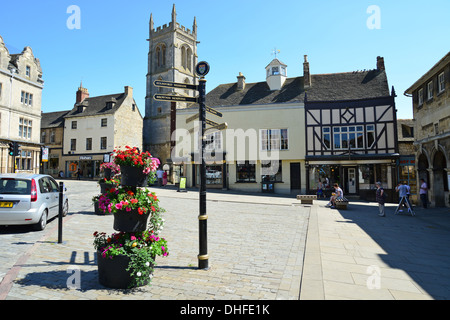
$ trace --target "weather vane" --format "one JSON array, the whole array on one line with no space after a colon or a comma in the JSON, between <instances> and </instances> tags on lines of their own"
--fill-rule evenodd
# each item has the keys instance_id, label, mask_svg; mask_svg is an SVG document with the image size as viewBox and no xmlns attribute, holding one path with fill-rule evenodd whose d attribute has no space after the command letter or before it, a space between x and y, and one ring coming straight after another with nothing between
<instances>
[{"instance_id":1,"label":"weather vane","mask_svg":"<svg viewBox=\"0 0 450 320\"><path fill-rule=\"evenodd\" d=\"M275 48L274 48L272 52L272 55L276 56L274 57L277 58L277 54L281 53L280 52L280 50L279 50Z\"/></svg>"}]
</instances>

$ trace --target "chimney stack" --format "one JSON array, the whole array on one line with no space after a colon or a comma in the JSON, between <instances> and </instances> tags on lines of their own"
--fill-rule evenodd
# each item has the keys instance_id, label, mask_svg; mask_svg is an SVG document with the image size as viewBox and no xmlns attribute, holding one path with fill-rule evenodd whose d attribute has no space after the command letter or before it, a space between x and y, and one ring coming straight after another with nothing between
<instances>
[{"instance_id":1,"label":"chimney stack","mask_svg":"<svg viewBox=\"0 0 450 320\"><path fill-rule=\"evenodd\" d=\"M132 98L133 98L133 88L129 86L125 86L124 88L125 94L128 98L128 96Z\"/></svg>"},{"instance_id":2,"label":"chimney stack","mask_svg":"<svg viewBox=\"0 0 450 320\"><path fill-rule=\"evenodd\" d=\"M311 77L309 63L307 59L307 55L304 55L303 71L304 81L304 86L305 88L309 88L311 85Z\"/></svg>"},{"instance_id":3,"label":"chimney stack","mask_svg":"<svg viewBox=\"0 0 450 320\"><path fill-rule=\"evenodd\" d=\"M385 69L384 58L379 56L377 58L377 70L382 71L386 70Z\"/></svg>"},{"instance_id":4,"label":"chimney stack","mask_svg":"<svg viewBox=\"0 0 450 320\"><path fill-rule=\"evenodd\" d=\"M76 104L78 104L85 100L87 98L89 98L89 93L87 89L82 87L82 81L79 88L77 92L76 93Z\"/></svg>"},{"instance_id":5,"label":"chimney stack","mask_svg":"<svg viewBox=\"0 0 450 320\"><path fill-rule=\"evenodd\" d=\"M237 82L237 90L240 91L244 90L245 88L245 79L246 79L244 75L240 72L239 71L239 75L237 77L238 81Z\"/></svg>"}]
</instances>

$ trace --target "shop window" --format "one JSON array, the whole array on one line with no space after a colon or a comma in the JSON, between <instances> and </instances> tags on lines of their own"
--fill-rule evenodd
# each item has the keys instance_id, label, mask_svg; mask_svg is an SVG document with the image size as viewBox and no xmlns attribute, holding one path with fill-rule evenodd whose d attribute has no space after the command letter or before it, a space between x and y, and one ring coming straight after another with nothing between
<instances>
[{"instance_id":1,"label":"shop window","mask_svg":"<svg viewBox=\"0 0 450 320\"><path fill-rule=\"evenodd\" d=\"M265 182L282 182L282 161L280 160L263 160L261 161L261 165L262 181Z\"/></svg>"},{"instance_id":2,"label":"shop window","mask_svg":"<svg viewBox=\"0 0 450 320\"><path fill-rule=\"evenodd\" d=\"M256 174L255 169L256 165L254 163L250 163L248 160L244 162L246 163L239 163L238 161L236 168L236 182L256 182Z\"/></svg>"},{"instance_id":3,"label":"shop window","mask_svg":"<svg viewBox=\"0 0 450 320\"><path fill-rule=\"evenodd\" d=\"M209 185L221 185L222 183L222 166L220 165L210 165L206 166L206 184Z\"/></svg>"}]
</instances>

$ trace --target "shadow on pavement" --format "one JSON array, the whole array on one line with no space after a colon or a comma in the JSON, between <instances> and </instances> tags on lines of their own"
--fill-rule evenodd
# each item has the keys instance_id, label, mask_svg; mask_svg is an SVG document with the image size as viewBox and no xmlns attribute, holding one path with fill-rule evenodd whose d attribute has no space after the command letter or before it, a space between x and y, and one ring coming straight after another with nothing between
<instances>
[{"instance_id":1,"label":"shadow on pavement","mask_svg":"<svg viewBox=\"0 0 450 320\"><path fill-rule=\"evenodd\" d=\"M378 255L388 267L405 271L424 291L437 300L450 300L450 210L446 208L435 208L425 209L415 207L415 216L405 213L393 215L397 205L390 205L386 207L386 217L378 217L378 206L365 203L352 202L347 210L338 210L345 220L340 223L355 223L373 239L386 253Z\"/></svg>"}]
</instances>

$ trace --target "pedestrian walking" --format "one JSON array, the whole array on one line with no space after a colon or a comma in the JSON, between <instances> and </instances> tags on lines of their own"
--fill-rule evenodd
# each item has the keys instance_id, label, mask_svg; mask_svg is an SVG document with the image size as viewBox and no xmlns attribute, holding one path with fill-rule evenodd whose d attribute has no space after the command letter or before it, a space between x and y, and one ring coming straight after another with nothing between
<instances>
[{"instance_id":1,"label":"pedestrian walking","mask_svg":"<svg viewBox=\"0 0 450 320\"><path fill-rule=\"evenodd\" d=\"M163 173L163 185L164 187L167 183L167 173L165 170Z\"/></svg>"},{"instance_id":2,"label":"pedestrian walking","mask_svg":"<svg viewBox=\"0 0 450 320\"><path fill-rule=\"evenodd\" d=\"M323 190L323 185L321 181L319 179L317 193L317 198L323 197L325 198Z\"/></svg>"},{"instance_id":3,"label":"pedestrian walking","mask_svg":"<svg viewBox=\"0 0 450 320\"><path fill-rule=\"evenodd\" d=\"M403 207L404 206L408 212L409 212L413 215L414 215L411 204L409 201L409 194L410 190L409 186L405 183L399 183L396 188L396 190L399 194L399 201L398 206L395 212L396 215L398 211L399 212L403 212L402 206Z\"/></svg>"},{"instance_id":4,"label":"pedestrian walking","mask_svg":"<svg viewBox=\"0 0 450 320\"><path fill-rule=\"evenodd\" d=\"M161 188L163 181L163 170L160 168L159 167L156 173L158 181L159 188L160 186Z\"/></svg>"},{"instance_id":5,"label":"pedestrian walking","mask_svg":"<svg viewBox=\"0 0 450 320\"><path fill-rule=\"evenodd\" d=\"M427 197L427 193L428 189L427 184L424 180L425 179L420 179L420 188L419 192L421 201L423 206L423 208L427 208L428 201Z\"/></svg>"},{"instance_id":6,"label":"pedestrian walking","mask_svg":"<svg viewBox=\"0 0 450 320\"><path fill-rule=\"evenodd\" d=\"M377 186L376 195L376 200L378 204L379 208L379 216L384 217L385 217L385 203L386 195L383 188L382 187L381 182L376 182L376 188Z\"/></svg>"}]
</instances>

